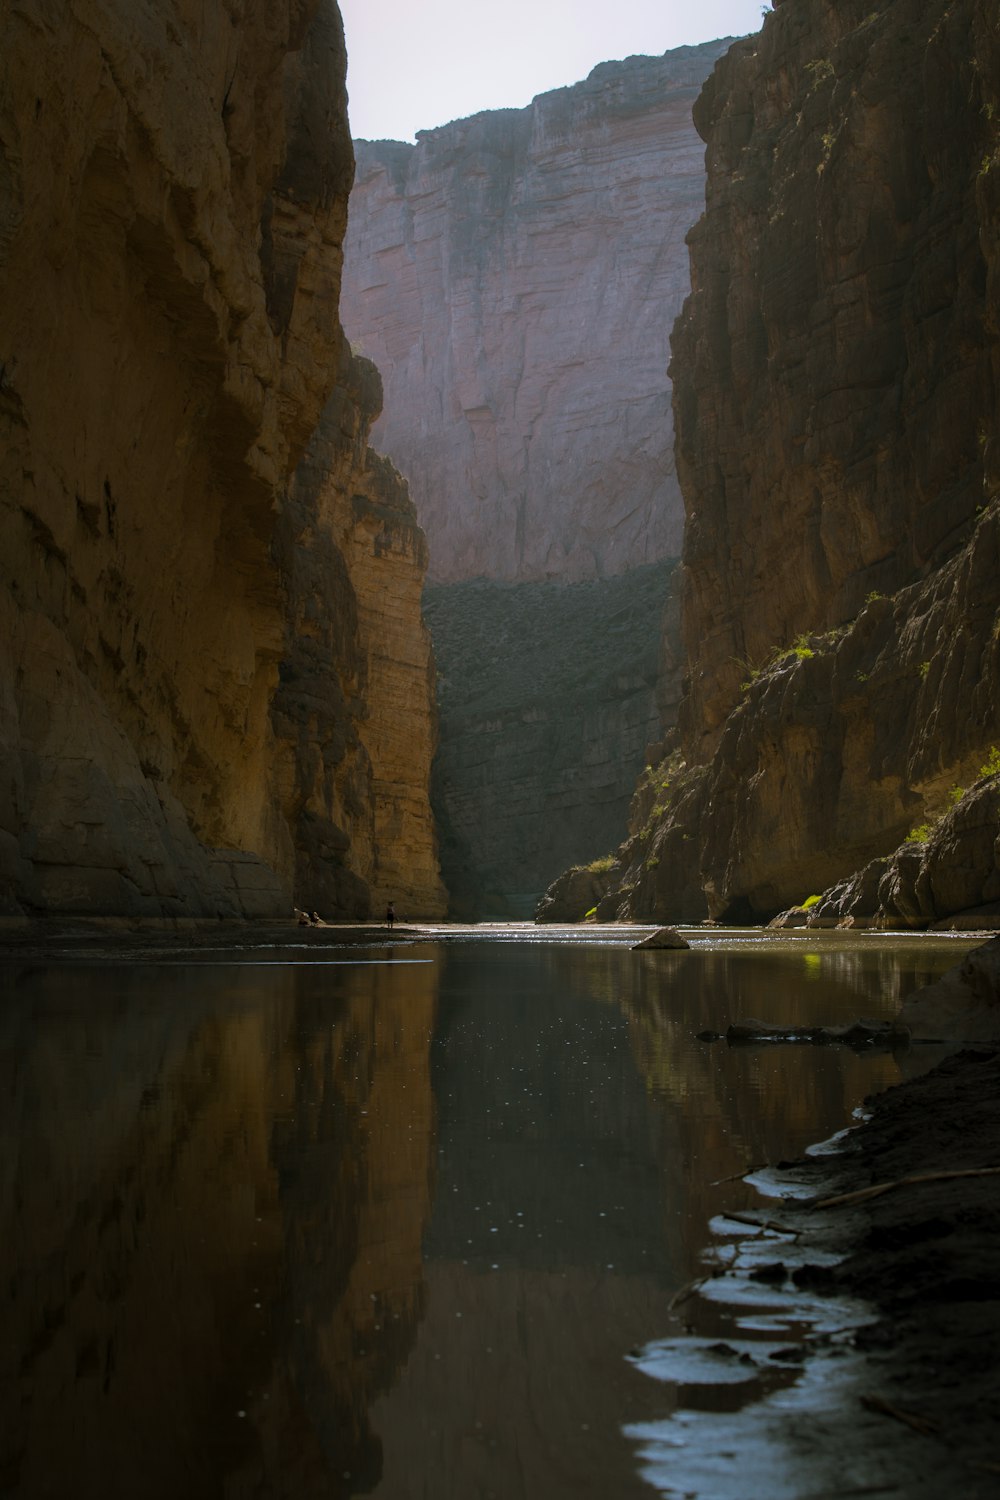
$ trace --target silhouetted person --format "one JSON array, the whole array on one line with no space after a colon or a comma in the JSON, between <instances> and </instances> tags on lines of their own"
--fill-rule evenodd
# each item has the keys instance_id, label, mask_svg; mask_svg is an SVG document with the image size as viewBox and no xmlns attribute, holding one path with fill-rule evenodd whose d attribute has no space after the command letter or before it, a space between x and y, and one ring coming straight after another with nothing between
<instances>
[{"instance_id":1,"label":"silhouetted person","mask_svg":"<svg viewBox=\"0 0 1000 1500\"><path fill-rule=\"evenodd\" d=\"M387 905L385 921L387 928L392 931L395 918L395 915L393 903L390 901Z\"/></svg>"}]
</instances>

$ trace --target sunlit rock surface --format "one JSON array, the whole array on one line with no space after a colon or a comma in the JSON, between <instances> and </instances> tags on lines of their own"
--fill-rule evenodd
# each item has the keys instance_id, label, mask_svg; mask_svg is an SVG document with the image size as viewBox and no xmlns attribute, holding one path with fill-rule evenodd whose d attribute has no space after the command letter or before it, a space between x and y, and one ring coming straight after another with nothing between
<instances>
[{"instance_id":1,"label":"sunlit rock surface","mask_svg":"<svg viewBox=\"0 0 1000 1500\"><path fill-rule=\"evenodd\" d=\"M347 127L342 26L333 0L215 0L197 8L90 0L58 12L14 2L0 24L0 746L0 911L259 916L329 901L360 910L387 882L427 910L439 909L425 789L431 735L427 655L416 606L423 547L410 539L411 577L397 589L399 529L373 512L400 505L397 479L383 501L365 435L378 403L343 416L366 379L345 356L337 308L352 153ZM309 729L320 755L309 765L287 714L271 717L280 664L299 661L304 637L356 612L358 640L339 670L351 689L337 705L338 673L328 666L313 685L337 730ZM406 612L423 657L394 689L404 726L420 719L398 846L379 867L393 817L383 805L396 778L397 749L384 752L379 721L396 710L365 696ZM342 512L336 523L299 496L296 522L287 520L288 486L333 391L334 423L325 427ZM326 574L342 593L294 598L297 549L351 553ZM352 783L347 817L329 790L337 776ZM412 880L393 863L408 846L421 848ZM382 603L382 569L359 561L365 547L373 558L392 551ZM408 827L422 795L423 834ZM333 873L315 882L317 858Z\"/></svg>"},{"instance_id":2,"label":"sunlit rock surface","mask_svg":"<svg viewBox=\"0 0 1000 1500\"><path fill-rule=\"evenodd\" d=\"M703 146L691 122L692 101L726 42L713 43L601 65L582 83L539 96L525 109L493 111L419 134L417 144L356 141L358 166L345 251L343 314L348 336L382 371L387 402L374 439L407 476L429 542L431 578L440 583L482 576L505 580L582 579L615 573L679 553L682 514L675 474L667 367L669 329L689 286L685 236L703 202Z\"/></svg>"},{"instance_id":3,"label":"sunlit rock surface","mask_svg":"<svg viewBox=\"0 0 1000 1500\"><path fill-rule=\"evenodd\" d=\"M379 409L382 388L373 366L342 351L338 385L296 474L279 526L289 597L286 650L272 716L277 737L276 780L281 804L294 835L297 890L323 912L380 913L391 899L409 916L441 914L447 901L439 873L435 827L429 804L429 778L435 744L434 671L429 637L420 612L427 546L404 481L389 461L365 445L369 426Z\"/></svg>"},{"instance_id":4,"label":"sunlit rock surface","mask_svg":"<svg viewBox=\"0 0 1000 1500\"><path fill-rule=\"evenodd\" d=\"M659 779L673 783L657 808L637 804L619 872L618 910L670 920L710 915L757 921L851 876L948 811L951 787L970 788L1000 737L998 604L1000 600L1000 451L997 445L1000 356L1000 41L994 8L982 0L903 0L891 6L806 0L769 13L759 37L737 43L710 79L694 113L707 144L707 206L691 238L693 291L674 332L673 361L678 470L685 496L684 625L689 672L678 751ZM945 917L957 902L995 899L985 868L953 881L938 864L923 920Z\"/></svg>"}]
</instances>

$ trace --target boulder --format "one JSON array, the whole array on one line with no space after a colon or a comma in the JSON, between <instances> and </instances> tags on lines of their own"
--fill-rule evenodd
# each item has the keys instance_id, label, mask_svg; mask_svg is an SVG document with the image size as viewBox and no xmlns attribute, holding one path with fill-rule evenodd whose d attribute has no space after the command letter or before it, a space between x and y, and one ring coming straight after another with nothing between
<instances>
[{"instance_id":1,"label":"boulder","mask_svg":"<svg viewBox=\"0 0 1000 1500\"><path fill-rule=\"evenodd\" d=\"M1000 1040L1000 937L995 937L970 953L938 981L913 993L903 1004L899 1018L917 1038L957 1040L969 1042L995 1042Z\"/></svg>"},{"instance_id":2,"label":"boulder","mask_svg":"<svg viewBox=\"0 0 1000 1500\"><path fill-rule=\"evenodd\" d=\"M687 950L691 946L673 927L662 927L634 946L632 951L637 951L645 949L676 950Z\"/></svg>"}]
</instances>

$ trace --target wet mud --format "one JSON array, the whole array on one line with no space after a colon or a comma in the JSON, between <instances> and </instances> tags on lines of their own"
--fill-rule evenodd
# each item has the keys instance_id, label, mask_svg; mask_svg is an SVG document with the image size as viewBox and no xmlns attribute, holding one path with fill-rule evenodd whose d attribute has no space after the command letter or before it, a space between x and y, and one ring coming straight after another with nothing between
<instances>
[{"instance_id":1,"label":"wet mud","mask_svg":"<svg viewBox=\"0 0 1000 1500\"><path fill-rule=\"evenodd\" d=\"M705 1280L690 1289L683 1311L690 1336L637 1351L637 1363L651 1376L674 1383L681 1408L665 1421L634 1428L646 1477L662 1494L731 1500L808 1500L859 1495L995 1497L1000 1487L1000 1053L986 1049L959 1053L866 1103L867 1119L809 1160L781 1164L751 1178L766 1199L748 1214L715 1221ZM755 1383L737 1409L720 1416L696 1387L719 1390L742 1381ZM694 1336L710 1308L722 1305L731 1317L734 1336L708 1340Z\"/></svg>"}]
</instances>

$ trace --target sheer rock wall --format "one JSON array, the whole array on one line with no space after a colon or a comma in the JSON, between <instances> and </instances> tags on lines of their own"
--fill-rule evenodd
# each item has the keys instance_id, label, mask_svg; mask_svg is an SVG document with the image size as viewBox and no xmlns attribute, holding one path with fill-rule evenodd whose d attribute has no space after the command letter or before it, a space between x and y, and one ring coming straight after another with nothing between
<instances>
[{"instance_id":1,"label":"sheer rock wall","mask_svg":"<svg viewBox=\"0 0 1000 1500\"><path fill-rule=\"evenodd\" d=\"M607 912L758 920L841 881L947 811L951 786L970 787L1000 736L1000 552L997 545L1000 480L1000 21L986 0L782 0L758 36L736 44L707 83L694 114L708 147L706 213L691 237L692 293L674 332L673 361L678 465L687 513L683 561L688 685L680 716L681 736L659 806L640 796ZM944 897L920 913L920 923L953 916ZM995 883L984 869L973 883L982 901Z\"/></svg>"},{"instance_id":2,"label":"sheer rock wall","mask_svg":"<svg viewBox=\"0 0 1000 1500\"><path fill-rule=\"evenodd\" d=\"M669 327L689 287L684 237L701 208L704 152L691 121L691 104L725 41L601 65L582 83L539 96L525 109L487 112L419 135L417 144L356 141L358 165L345 252L344 323L350 338L383 372L387 405L375 438L407 477L430 545L430 575L437 584L483 576L504 581L575 580L605 576L679 554L682 514L674 467L667 364Z\"/></svg>"},{"instance_id":3,"label":"sheer rock wall","mask_svg":"<svg viewBox=\"0 0 1000 1500\"><path fill-rule=\"evenodd\" d=\"M662 604L674 566L668 563L631 571L622 577L558 587L528 583L513 585L480 580L428 589L425 598L426 617L434 636L439 675L441 745L433 768L432 795L439 822L442 871L456 917L529 918L548 883L568 862L605 857L621 840L635 776L658 729L664 673L660 647Z\"/></svg>"},{"instance_id":4,"label":"sheer rock wall","mask_svg":"<svg viewBox=\"0 0 1000 1500\"><path fill-rule=\"evenodd\" d=\"M333 0L214 0L203 6L80 0L56 9L12 0L0 27L0 616L0 911L252 916L287 911L293 899L319 905L320 894L296 882L299 811L281 773L283 724L271 723L280 662L290 654L288 577L294 570L282 519L291 479L339 377L339 403L365 378L345 362L337 308L352 154L347 125L342 27ZM370 769L357 785L355 819L370 821L371 782L383 777L370 735ZM337 732L350 743L369 708L359 687ZM366 495L374 492L365 442L349 435ZM318 514L295 546L329 545ZM367 901L371 860L353 890L353 910ZM415 676L428 715L426 658ZM379 650L369 637L359 647L366 660Z\"/></svg>"}]
</instances>

